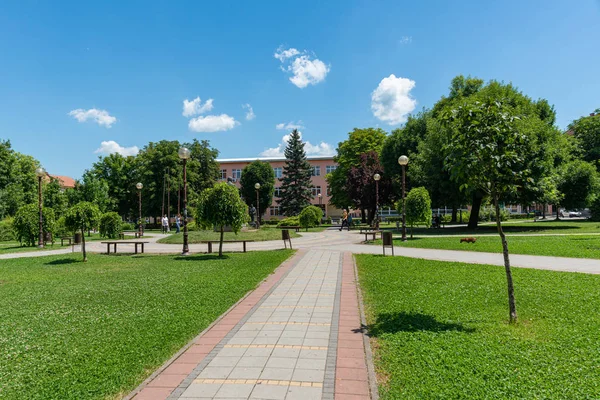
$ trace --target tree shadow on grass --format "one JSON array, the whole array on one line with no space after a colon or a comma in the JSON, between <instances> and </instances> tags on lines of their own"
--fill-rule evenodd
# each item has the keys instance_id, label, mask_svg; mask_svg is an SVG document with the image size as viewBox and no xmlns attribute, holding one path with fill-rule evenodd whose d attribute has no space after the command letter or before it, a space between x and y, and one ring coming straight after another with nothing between
<instances>
[{"instance_id":1,"label":"tree shadow on grass","mask_svg":"<svg viewBox=\"0 0 600 400\"><path fill-rule=\"evenodd\" d=\"M376 322L368 327L370 336L377 337L386 333L409 332L427 331L432 332L457 331L470 333L475 332L475 328L466 328L460 323L445 322L439 321L433 316L420 313L413 313L400 312L396 313L386 313L378 314Z\"/></svg>"},{"instance_id":2,"label":"tree shadow on grass","mask_svg":"<svg viewBox=\"0 0 600 400\"><path fill-rule=\"evenodd\" d=\"M218 256L218 254L204 254L202 255L179 256L174 257L174 260L183 261L194 261L198 262L198 261L221 260L227 260L231 258L226 254L225 254L221 257Z\"/></svg>"},{"instance_id":3,"label":"tree shadow on grass","mask_svg":"<svg viewBox=\"0 0 600 400\"><path fill-rule=\"evenodd\" d=\"M72 258L65 258L63 259L59 259L51 261L44 263L44 265L61 265L77 263L83 262L81 258L76 259Z\"/></svg>"}]
</instances>

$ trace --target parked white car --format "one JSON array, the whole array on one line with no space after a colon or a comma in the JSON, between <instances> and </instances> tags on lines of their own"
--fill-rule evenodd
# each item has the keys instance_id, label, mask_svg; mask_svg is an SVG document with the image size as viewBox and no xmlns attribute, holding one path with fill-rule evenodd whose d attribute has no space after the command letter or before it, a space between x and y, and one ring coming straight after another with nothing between
<instances>
[{"instance_id":1,"label":"parked white car","mask_svg":"<svg viewBox=\"0 0 600 400\"><path fill-rule=\"evenodd\" d=\"M578 211L570 211L568 214L569 217L581 217L582 215L582 213Z\"/></svg>"}]
</instances>

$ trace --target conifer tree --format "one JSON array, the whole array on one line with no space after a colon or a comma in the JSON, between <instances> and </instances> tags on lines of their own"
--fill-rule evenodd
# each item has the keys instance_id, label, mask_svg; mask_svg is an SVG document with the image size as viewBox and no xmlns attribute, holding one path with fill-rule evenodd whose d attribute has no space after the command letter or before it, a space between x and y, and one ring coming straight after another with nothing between
<instances>
[{"instance_id":1,"label":"conifer tree","mask_svg":"<svg viewBox=\"0 0 600 400\"><path fill-rule=\"evenodd\" d=\"M295 128L291 133L285 151L286 163L283 168L283 177L280 179L282 183L281 188L281 197L278 203L284 216L292 216L299 215L302 210L311 203L312 193L312 185L311 180L312 172L312 168L307 160L301 135Z\"/></svg>"}]
</instances>

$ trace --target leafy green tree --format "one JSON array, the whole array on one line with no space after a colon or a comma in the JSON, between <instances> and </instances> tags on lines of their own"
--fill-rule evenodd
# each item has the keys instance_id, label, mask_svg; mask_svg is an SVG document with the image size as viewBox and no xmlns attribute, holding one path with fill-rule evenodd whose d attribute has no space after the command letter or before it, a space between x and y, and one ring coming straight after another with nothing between
<instances>
[{"instance_id":1,"label":"leafy green tree","mask_svg":"<svg viewBox=\"0 0 600 400\"><path fill-rule=\"evenodd\" d=\"M597 169L600 169L600 113L580 118L572 122L569 126L569 130L578 141L583 156L583 160L594 164Z\"/></svg>"},{"instance_id":2,"label":"leafy green tree","mask_svg":"<svg viewBox=\"0 0 600 400\"><path fill-rule=\"evenodd\" d=\"M39 208L38 204L29 204L19 208L13 220L13 228L17 239L22 244L24 243L28 246L33 246L37 244L39 237ZM54 234L56 220L54 212L51 208L43 207L42 212L43 221L42 226L43 233L49 233Z\"/></svg>"},{"instance_id":3,"label":"leafy green tree","mask_svg":"<svg viewBox=\"0 0 600 400\"><path fill-rule=\"evenodd\" d=\"M85 196L89 199L95 197L97 192L93 189L97 187L93 182L97 180L105 182L108 188L108 197L110 200L107 210L118 212L124 219L133 216L136 208L135 189L135 184L138 182L137 161L134 156L124 156L115 153L101 158L97 162L93 164L92 168L84 173L83 178L83 184L78 187L79 199L71 199L74 200L85 201L83 191L86 182L90 183L90 187Z\"/></svg>"},{"instance_id":4,"label":"leafy green tree","mask_svg":"<svg viewBox=\"0 0 600 400\"><path fill-rule=\"evenodd\" d=\"M308 231L308 228L313 227L319 225L323 215L321 208L311 205L306 207L300 212L299 216L299 220L300 226L304 228Z\"/></svg>"},{"instance_id":5,"label":"leafy green tree","mask_svg":"<svg viewBox=\"0 0 600 400\"><path fill-rule=\"evenodd\" d=\"M430 227L431 223L432 214L431 205L431 200L428 191L423 187L418 187L410 190L405 200L406 204L406 222L410 225L411 231L411 240L413 237L413 226L418 223L423 223ZM402 202L400 200L396 206L400 215L402 212Z\"/></svg>"},{"instance_id":6,"label":"leafy green tree","mask_svg":"<svg viewBox=\"0 0 600 400\"><path fill-rule=\"evenodd\" d=\"M118 213L114 212L107 212L102 215L100 221L99 228L99 232L102 237L107 237L113 239L118 238L122 230L122 218Z\"/></svg>"},{"instance_id":7,"label":"leafy green tree","mask_svg":"<svg viewBox=\"0 0 600 400\"><path fill-rule=\"evenodd\" d=\"M80 229L82 237L82 245L83 261L87 262L87 257L85 239L85 232L97 227L100 221L101 214L97 206L92 203L83 201L71 207L67 212L65 216L65 226L70 230L74 232Z\"/></svg>"},{"instance_id":8,"label":"leafy green tree","mask_svg":"<svg viewBox=\"0 0 600 400\"><path fill-rule=\"evenodd\" d=\"M234 186L223 183L218 183L212 188L205 189L200 196L196 216L199 222L205 227L218 227L220 231L219 256L222 257L222 250L224 235L224 226L230 226L235 233L239 232L243 224L247 221L248 215L247 207L241 198L238 189Z\"/></svg>"},{"instance_id":9,"label":"leafy green tree","mask_svg":"<svg viewBox=\"0 0 600 400\"><path fill-rule=\"evenodd\" d=\"M295 128L291 133L284 153L286 158L285 164L283 168L283 177L279 179L282 181L281 190L281 196L278 202L281 208L283 215L288 216L298 215L302 209L310 204L312 197L312 184L311 180L312 172L312 168L307 160L304 148L305 144L301 139L301 135Z\"/></svg>"},{"instance_id":10,"label":"leafy green tree","mask_svg":"<svg viewBox=\"0 0 600 400\"><path fill-rule=\"evenodd\" d=\"M43 201L44 205L53 209L58 216L62 216L68 208L68 199L67 195L57 179L52 179L43 185Z\"/></svg>"},{"instance_id":11,"label":"leafy green tree","mask_svg":"<svg viewBox=\"0 0 600 400\"><path fill-rule=\"evenodd\" d=\"M260 211L257 217L260 224L262 221L261 216L268 210L272 203L274 193L275 177L273 169L269 163L257 160L249 164L243 169L240 184L240 191L243 199L248 206L255 206L257 197L256 194L255 184L260 183L259 198L259 203Z\"/></svg>"},{"instance_id":12,"label":"leafy green tree","mask_svg":"<svg viewBox=\"0 0 600 400\"><path fill-rule=\"evenodd\" d=\"M590 205L596 194L598 187L598 174L594 166L590 163L580 160L575 160L564 167L558 186L558 190L562 193L563 197L559 204L566 209L583 209Z\"/></svg>"},{"instance_id":13,"label":"leafy green tree","mask_svg":"<svg viewBox=\"0 0 600 400\"><path fill-rule=\"evenodd\" d=\"M0 141L0 218L8 216L14 215L20 207L26 204L33 203L37 201L38 180L35 174L35 169L39 166L39 162L30 156L19 153L12 149L9 141Z\"/></svg>"},{"instance_id":14,"label":"leafy green tree","mask_svg":"<svg viewBox=\"0 0 600 400\"><path fill-rule=\"evenodd\" d=\"M355 128L348 135L348 139L338 144L337 153L333 160L338 164L337 169L326 176L327 181L331 192L330 204L340 208L346 208L350 206L354 208L360 208L352 199L350 193L351 188L347 184L347 178L351 168L360 164L362 154L374 151L378 154L381 153L387 133L382 129L378 128ZM363 223L366 218L364 210L362 208Z\"/></svg>"},{"instance_id":15,"label":"leafy green tree","mask_svg":"<svg viewBox=\"0 0 600 400\"><path fill-rule=\"evenodd\" d=\"M452 162L447 165L452 179L461 183L461 188L474 188L487 194L492 200L496 211L496 215L500 215L500 202L513 195L513 192L533 183L531 176L531 163L536 162L531 152L536 151L531 144L531 137L521 132L519 128L517 112L511 105L505 103L499 98L489 98L482 101L470 100L443 117L452 130L452 136L446 149ZM505 270L507 279L509 306L509 315L511 323L517 321L517 314L507 240L502 228L501 218L496 218L497 229L502 242Z\"/></svg>"},{"instance_id":16,"label":"leafy green tree","mask_svg":"<svg viewBox=\"0 0 600 400\"><path fill-rule=\"evenodd\" d=\"M114 209L115 204L109 195L109 186L107 181L90 174L85 173L83 177L83 181L75 187L80 191L80 197L79 201L86 201L98 205L100 211L104 212L108 210Z\"/></svg>"}]
</instances>

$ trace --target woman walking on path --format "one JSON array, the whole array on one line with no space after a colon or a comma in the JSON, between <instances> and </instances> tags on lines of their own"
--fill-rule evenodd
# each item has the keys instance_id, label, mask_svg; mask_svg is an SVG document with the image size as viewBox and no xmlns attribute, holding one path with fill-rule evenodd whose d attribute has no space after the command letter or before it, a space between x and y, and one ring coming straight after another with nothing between
<instances>
[{"instance_id":1,"label":"woman walking on path","mask_svg":"<svg viewBox=\"0 0 600 400\"><path fill-rule=\"evenodd\" d=\"M346 226L349 232L350 228L348 218L348 211L345 209L344 209L342 217L342 221L340 229L341 232L343 230L344 226Z\"/></svg>"}]
</instances>

